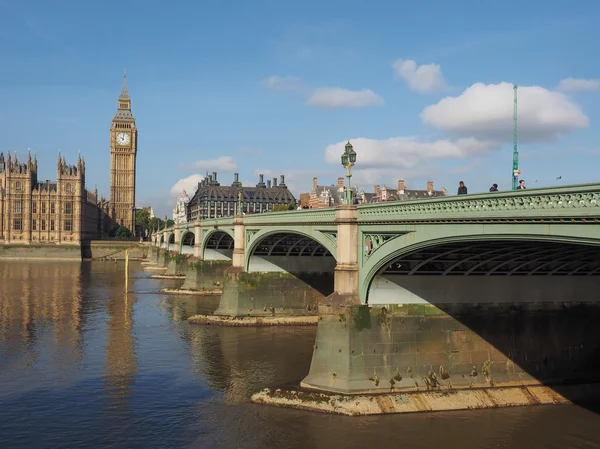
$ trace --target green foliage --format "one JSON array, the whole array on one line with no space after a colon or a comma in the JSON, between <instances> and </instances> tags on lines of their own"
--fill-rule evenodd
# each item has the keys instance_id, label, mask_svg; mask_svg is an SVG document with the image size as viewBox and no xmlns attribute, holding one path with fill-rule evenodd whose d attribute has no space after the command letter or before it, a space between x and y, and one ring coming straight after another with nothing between
<instances>
[{"instance_id":1,"label":"green foliage","mask_svg":"<svg viewBox=\"0 0 600 449\"><path fill-rule=\"evenodd\" d=\"M273 206L272 210L273 212L282 211L295 210L297 206L296 205L295 201L291 201L290 203L286 204L277 205Z\"/></svg>"},{"instance_id":2,"label":"green foliage","mask_svg":"<svg viewBox=\"0 0 600 449\"><path fill-rule=\"evenodd\" d=\"M158 217L154 217L149 220L149 228L153 231L157 230L162 230L164 227L164 221Z\"/></svg>"},{"instance_id":3,"label":"green foliage","mask_svg":"<svg viewBox=\"0 0 600 449\"><path fill-rule=\"evenodd\" d=\"M150 214L148 210L142 209L140 209L136 211L136 226L141 226L144 231L148 231L150 228Z\"/></svg>"},{"instance_id":4,"label":"green foliage","mask_svg":"<svg viewBox=\"0 0 600 449\"><path fill-rule=\"evenodd\" d=\"M167 219L166 222L166 227L169 228L173 227L174 225L174 221L171 219Z\"/></svg>"},{"instance_id":5,"label":"green foliage","mask_svg":"<svg viewBox=\"0 0 600 449\"><path fill-rule=\"evenodd\" d=\"M129 239L133 236L131 232L127 227L123 226L119 226L115 231L114 235L116 238L124 240Z\"/></svg>"}]
</instances>

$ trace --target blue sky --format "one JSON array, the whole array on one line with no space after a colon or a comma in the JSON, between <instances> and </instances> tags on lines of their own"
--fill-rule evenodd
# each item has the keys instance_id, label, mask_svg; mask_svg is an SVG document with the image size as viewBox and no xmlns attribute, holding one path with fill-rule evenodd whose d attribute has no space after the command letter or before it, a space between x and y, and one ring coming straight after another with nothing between
<instances>
[{"instance_id":1,"label":"blue sky","mask_svg":"<svg viewBox=\"0 0 600 449\"><path fill-rule=\"evenodd\" d=\"M139 132L137 206L152 205L161 216L170 213L174 197L182 186L190 189L204 172L218 171L221 183L231 183L235 171L245 183L256 184L259 172L271 177L284 174L295 195L310 189L314 175L322 185L333 183L344 173L338 162L346 138L351 138L359 155L352 182L371 192L374 184L393 186L402 177L409 187L424 188L430 179L454 195L458 181L463 179L472 192L486 190L494 181L503 189L509 188L512 153L512 82L519 85L521 169L529 187L599 181L600 151L600 62L596 56L600 35L600 4L596 1L506 1L500 2L466 1L234 1L205 0L201 2L117 1L100 2L0 0L0 148L24 155L29 147L39 158L41 179L54 179L58 148L72 162L80 149L87 162L87 187L108 194L109 172L109 128L121 88L123 69L128 69L128 87Z\"/></svg>"}]
</instances>

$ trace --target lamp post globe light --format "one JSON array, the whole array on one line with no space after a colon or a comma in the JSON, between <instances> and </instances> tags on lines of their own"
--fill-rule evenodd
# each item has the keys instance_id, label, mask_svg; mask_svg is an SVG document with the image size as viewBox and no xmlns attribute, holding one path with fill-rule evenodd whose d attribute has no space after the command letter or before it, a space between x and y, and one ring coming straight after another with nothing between
<instances>
[{"instance_id":1,"label":"lamp post globe light","mask_svg":"<svg viewBox=\"0 0 600 449\"><path fill-rule=\"evenodd\" d=\"M351 169L354 165L356 161L356 153L353 149L353 147L349 139L348 142L345 146L344 152L341 157L341 161L342 165L346 170L346 177L347 179L346 184L344 187L344 204L353 204L352 192L350 180L351 180Z\"/></svg>"}]
</instances>

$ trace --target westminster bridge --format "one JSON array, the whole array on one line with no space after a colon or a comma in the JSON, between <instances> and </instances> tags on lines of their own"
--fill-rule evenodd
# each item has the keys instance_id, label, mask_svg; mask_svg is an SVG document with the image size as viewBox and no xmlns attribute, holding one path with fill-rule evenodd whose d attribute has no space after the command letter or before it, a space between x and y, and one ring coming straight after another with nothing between
<instances>
[{"instance_id":1,"label":"westminster bridge","mask_svg":"<svg viewBox=\"0 0 600 449\"><path fill-rule=\"evenodd\" d=\"M486 193L437 198L247 215L191 222L159 231L152 236L154 261L173 274L187 275L182 288L222 294L216 315L239 317L314 317L318 324L312 364L303 386L338 392L367 392L425 388L491 386L600 380L600 334L594 330L600 316L600 183L562 187Z\"/></svg>"}]
</instances>

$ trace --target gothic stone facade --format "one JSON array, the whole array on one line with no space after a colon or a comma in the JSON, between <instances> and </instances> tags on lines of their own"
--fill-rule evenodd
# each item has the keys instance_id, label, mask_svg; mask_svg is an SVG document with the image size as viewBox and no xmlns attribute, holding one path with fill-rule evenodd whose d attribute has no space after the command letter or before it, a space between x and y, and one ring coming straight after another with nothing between
<instances>
[{"instance_id":1,"label":"gothic stone facade","mask_svg":"<svg viewBox=\"0 0 600 449\"><path fill-rule=\"evenodd\" d=\"M173 220L176 225L188 222L187 221L187 206L190 200L185 190L184 189L177 199L175 208L173 210Z\"/></svg>"},{"instance_id":2,"label":"gothic stone facade","mask_svg":"<svg viewBox=\"0 0 600 449\"><path fill-rule=\"evenodd\" d=\"M273 178L273 181L269 180L265 183L263 174L259 175L259 183L254 187L243 187L239 179L239 175L235 172L233 183L229 186L221 186L217 179L217 172L213 173L200 182L194 195L188 204L187 211L187 220L192 221L199 219L204 219L233 216L236 212L237 203L241 199L242 213L247 214L261 213L271 211L274 206L295 203L295 198L286 186L284 176L280 175L280 184L277 183L277 178Z\"/></svg>"},{"instance_id":3,"label":"gothic stone facade","mask_svg":"<svg viewBox=\"0 0 600 449\"><path fill-rule=\"evenodd\" d=\"M118 100L118 110L113 118L110 131L110 213L116 225L123 225L135 233L135 200L136 178L137 132L135 120L131 112L131 101L127 89L125 75L122 91Z\"/></svg>"},{"instance_id":4,"label":"gothic stone facade","mask_svg":"<svg viewBox=\"0 0 600 449\"><path fill-rule=\"evenodd\" d=\"M35 244L42 243L65 244L80 244L81 240L96 239L106 235L111 225L108 216L108 206L106 202L97 199L97 192L92 193L85 190L85 161L79 156L76 165L67 165L65 159L58 156L56 184L49 181L39 182L37 175L38 168L37 157L32 160L29 154L26 163L20 163L16 156L0 154L0 241L9 244Z\"/></svg>"}]
</instances>

